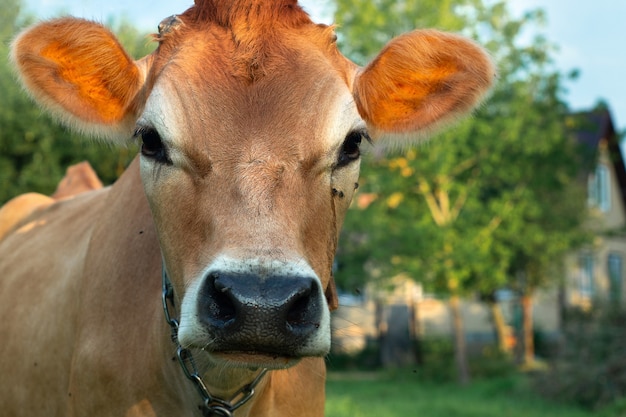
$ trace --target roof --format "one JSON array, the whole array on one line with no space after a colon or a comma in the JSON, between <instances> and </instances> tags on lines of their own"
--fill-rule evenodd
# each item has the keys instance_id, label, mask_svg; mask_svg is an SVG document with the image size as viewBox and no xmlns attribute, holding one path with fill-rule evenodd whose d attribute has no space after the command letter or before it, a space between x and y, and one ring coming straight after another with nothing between
<instances>
[{"instance_id":1,"label":"roof","mask_svg":"<svg viewBox=\"0 0 626 417\"><path fill-rule=\"evenodd\" d=\"M593 155L595 162L600 144L603 139L606 140L608 154L616 175L621 193L622 200L626 208L626 167L620 145L620 139L616 132L610 111L606 108L584 112L574 113L568 123L574 139Z\"/></svg>"}]
</instances>

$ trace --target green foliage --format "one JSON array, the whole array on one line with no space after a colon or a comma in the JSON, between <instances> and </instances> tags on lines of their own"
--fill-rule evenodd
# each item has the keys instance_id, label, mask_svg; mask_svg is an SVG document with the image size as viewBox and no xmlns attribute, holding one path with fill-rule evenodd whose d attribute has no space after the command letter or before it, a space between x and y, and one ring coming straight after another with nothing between
<instances>
[{"instance_id":1,"label":"green foliage","mask_svg":"<svg viewBox=\"0 0 626 417\"><path fill-rule=\"evenodd\" d=\"M425 338L420 341L421 345L422 364L414 370L415 374L420 380L438 383L453 383L456 379L456 371L454 362L450 359L454 356L454 346L449 338L434 338Z\"/></svg>"},{"instance_id":2,"label":"green foliage","mask_svg":"<svg viewBox=\"0 0 626 417\"><path fill-rule=\"evenodd\" d=\"M346 353L332 352L327 356L326 361L327 369L330 371L368 371L380 369L381 365L380 360L380 351L379 344L372 340L369 340L364 349L355 353Z\"/></svg>"},{"instance_id":3,"label":"green foliage","mask_svg":"<svg viewBox=\"0 0 626 417\"><path fill-rule=\"evenodd\" d=\"M427 337L415 342L414 349L419 350L420 362L412 367L412 372L420 381L438 383L449 383L456 380L456 371L454 365L450 358L454 356L454 346L449 338L439 338ZM498 378L513 375L516 371L516 366L512 361L511 357L501 352L494 346L486 346L478 352L470 356L469 364L472 374L477 378ZM344 371L372 371L381 370L382 366L380 362L380 350L376 341L369 341L363 350L355 353L339 353L333 352L327 356L327 369L331 372Z\"/></svg>"},{"instance_id":4,"label":"green foliage","mask_svg":"<svg viewBox=\"0 0 626 417\"><path fill-rule=\"evenodd\" d=\"M511 16L505 2L489 2L481 0L356 2L339 0L337 11L343 48L359 63L370 59L392 35L416 27L431 27L460 32L475 39L492 53L499 71L498 82L486 103L469 119L413 150L386 158L375 148L371 160L364 161L361 186L351 213L347 216L338 255L337 283L345 288L351 288L373 279L384 280L402 274L420 281L427 292L451 296L451 300L474 293L489 295L499 288L510 287L529 297L536 288L552 284L557 275L551 271L565 253L587 240L582 224L586 215L585 184L581 182L582 155L567 131L568 108L561 98L565 77L551 66L552 46L543 37L536 37L526 44L521 39L522 33L543 23L543 12L532 11L518 19ZM461 316L456 303L451 303L454 328L455 352L459 381L469 380Z\"/></svg>"},{"instance_id":5,"label":"green foliage","mask_svg":"<svg viewBox=\"0 0 626 417\"><path fill-rule=\"evenodd\" d=\"M483 348L479 355L472 357L469 363L472 376L475 378L481 378L485 379L511 377L517 373L517 366L510 355L502 351L495 345L489 345L484 347Z\"/></svg>"},{"instance_id":6,"label":"green foliage","mask_svg":"<svg viewBox=\"0 0 626 417\"><path fill-rule=\"evenodd\" d=\"M0 17L0 89L3 93L3 98L0 104L0 204L17 195L29 191L34 191L46 194L52 193L65 172L66 166L85 160L90 162L104 183L111 183L119 176L136 152L134 148L114 149L109 145L97 143L90 139L68 131L45 115L26 95L19 86L9 63L9 48L10 40L22 28L34 21L33 16L21 16L20 11L21 2L17 0L0 0L0 7L3 11ZM145 34L141 34L126 21L111 20L110 25L119 36L121 41L132 55L136 57L143 56L153 48Z\"/></svg>"},{"instance_id":7,"label":"green foliage","mask_svg":"<svg viewBox=\"0 0 626 417\"><path fill-rule=\"evenodd\" d=\"M590 409L596 410L607 406L606 412L620 410L625 412L626 384L626 359L623 348L626 344L626 312L610 309L597 308L588 312L573 310L566 315L565 330L560 354L552 364L550 371L537 377L537 389L544 395L564 402L575 403Z\"/></svg>"},{"instance_id":8,"label":"green foliage","mask_svg":"<svg viewBox=\"0 0 626 417\"><path fill-rule=\"evenodd\" d=\"M338 1L337 15L343 42L357 60L371 57L392 34L417 26L425 26L463 32L475 38L492 52L499 69L499 82L488 101L468 120L411 151L386 157L376 148L363 164L360 192L346 221L338 258L337 281L344 287L360 286L363 281L406 273L423 283L427 291L446 294L489 293L501 286L519 284L513 273L519 270L525 271L524 284L532 288L547 284L547 270L559 256L586 239L580 226L586 214L583 184L577 181L581 164L580 152L567 133L565 121L568 110L561 98L564 77L550 66L551 47L543 38L536 38L528 46L519 41L522 30L542 23L542 12L530 12L520 19L511 17L504 2L456 1L391 2L382 0L371 2Z\"/></svg>"},{"instance_id":9,"label":"green foliage","mask_svg":"<svg viewBox=\"0 0 626 417\"><path fill-rule=\"evenodd\" d=\"M465 21L463 11L473 4L474 0L409 1L385 0L357 0L343 1L336 1L335 20L339 27L338 43L342 52L359 64L363 64L374 56L390 38L420 27L435 27L458 32L464 27Z\"/></svg>"},{"instance_id":10,"label":"green foliage","mask_svg":"<svg viewBox=\"0 0 626 417\"><path fill-rule=\"evenodd\" d=\"M534 393L524 377L519 376L476 381L472 385L462 388L455 384L436 384L420 381L411 370L405 373L383 374L329 374L326 390L326 417L396 417L417 416L440 417L589 417L596 414L570 406L563 405L547 401Z\"/></svg>"}]
</instances>

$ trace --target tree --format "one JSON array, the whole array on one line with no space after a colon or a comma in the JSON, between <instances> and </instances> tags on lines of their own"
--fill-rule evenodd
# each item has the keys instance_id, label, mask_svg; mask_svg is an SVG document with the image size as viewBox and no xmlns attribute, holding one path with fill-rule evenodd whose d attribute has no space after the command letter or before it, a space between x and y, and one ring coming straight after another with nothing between
<instances>
[{"instance_id":1,"label":"tree","mask_svg":"<svg viewBox=\"0 0 626 417\"><path fill-rule=\"evenodd\" d=\"M356 0L352 1L336 0L336 7L335 20L338 25L338 40L341 51L357 63L364 64L391 38L405 32L418 28L434 27L456 32L461 32L466 22L461 9L472 6L475 0L410 1L384 0Z\"/></svg>"},{"instance_id":2,"label":"tree","mask_svg":"<svg viewBox=\"0 0 626 417\"><path fill-rule=\"evenodd\" d=\"M519 40L522 29L542 22L542 12L534 11L517 20L511 16L504 2L488 4L479 0L424 1L418 2L381 0L373 2L338 1L337 16L343 42L352 45L353 58L362 61L388 39L384 34L419 26L462 31L490 49L498 64L500 81L492 96L473 118L415 150L386 159L375 149L373 161L364 164L363 183L354 208L363 210L360 216L348 216L344 229L343 245L339 254L338 283L352 285L362 277L390 276L404 272L422 282L427 290L449 296L454 326L456 359L459 379L463 383L469 380L459 299L476 292L487 294L514 282L512 271L526 270L540 263L543 271L565 250L580 242L580 226L586 209L577 191L578 154L565 129L564 118L568 110L561 97L564 77L550 65L551 46L539 36L525 47ZM541 286L550 275L543 272Z\"/></svg>"},{"instance_id":3,"label":"tree","mask_svg":"<svg viewBox=\"0 0 626 417\"><path fill-rule=\"evenodd\" d=\"M119 150L103 146L92 146L87 143L89 139L70 132L50 119L37 108L21 89L15 79L9 61L9 51L10 39L23 27L35 21L32 16L24 16L20 14L21 0L0 0L0 7L4 11L0 17L0 80L0 89L3 93L3 98L0 102L0 183L0 204L17 195L29 191L35 191L48 194L54 191L67 166L88 159L105 183L110 183L118 177L135 153L132 148ZM155 47L148 42L146 35L141 34L126 21L118 21L111 19L110 24L120 37L121 41L134 56L142 56Z\"/></svg>"}]
</instances>

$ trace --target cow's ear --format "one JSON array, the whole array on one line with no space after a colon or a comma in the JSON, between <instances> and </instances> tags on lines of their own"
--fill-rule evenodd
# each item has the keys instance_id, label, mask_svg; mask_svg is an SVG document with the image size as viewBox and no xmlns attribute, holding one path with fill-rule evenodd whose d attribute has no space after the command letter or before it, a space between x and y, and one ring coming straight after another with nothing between
<instances>
[{"instance_id":1,"label":"cow's ear","mask_svg":"<svg viewBox=\"0 0 626 417\"><path fill-rule=\"evenodd\" d=\"M147 60L136 62L128 55L113 34L100 24L77 18L61 18L40 23L18 35L12 45L11 56L21 81L34 100L55 117L72 128L91 135L105 137L128 137L132 131L140 104L138 98L145 79Z\"/></svg>"},{"instance_id":2,"label":"cow's ear","mask_svg":"<svg viewBox=\"0 0 626 417\"><path fill-rule=\"evenodd\" d=\"M355 79L353 93L360 113L369 126L371 136L376 140L381 137L405 141L407 137L420 138L432 133L435 129L468 113L479 103L491 86L495 78L495 68L488 54L480 47L466 38L433 30L417 30L393 39L370 64L358 72Z\"/></svg>"}]
</instances>

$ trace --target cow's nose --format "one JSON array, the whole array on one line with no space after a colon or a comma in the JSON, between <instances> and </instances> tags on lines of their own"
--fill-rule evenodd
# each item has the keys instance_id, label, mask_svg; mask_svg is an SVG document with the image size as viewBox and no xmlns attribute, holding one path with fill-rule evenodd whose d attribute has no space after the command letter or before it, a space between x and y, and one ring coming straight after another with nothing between
<instances>
[{"instance_id":1,"label":"cow's nose","mask_svg":"<svg viewBox=\"0 0 626 417\"><path fill-rule=\"evenodd\" d=\"M271 276L261 277L254 275L217 271L213 271L207 276L200 297L198 311L201 319L215 338L212 346L221 350L253 351L287 355L300 345L304 343L319 329L323 305L321 300L323 295L316 277L300 276Z\"/></svg>"}]
</instances>

